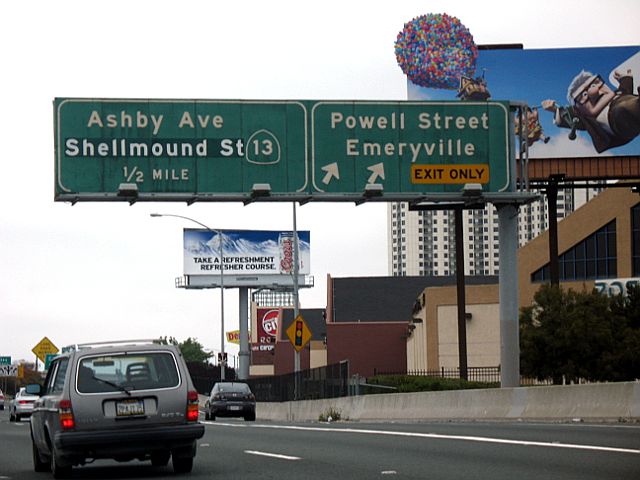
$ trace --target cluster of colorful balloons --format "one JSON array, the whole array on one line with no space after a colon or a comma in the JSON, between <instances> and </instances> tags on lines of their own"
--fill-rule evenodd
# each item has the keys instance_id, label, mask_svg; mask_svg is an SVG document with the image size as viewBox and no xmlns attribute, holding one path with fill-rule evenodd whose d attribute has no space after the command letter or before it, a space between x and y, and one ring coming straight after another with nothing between
<instances>
[{"instance_id":1,"label":"cluster of colorful balloons","mask_svg":"<svg viewBox=\"0 0 640 480\"><path fill-rule=\"evenodd\" d=\"M413 83L425 87L451 89L458 89L461 76L472 77L475 72L478 50L468 29L455 17L444 14L429 14L417 17L405 24L404 28L398 35L395 45L395 52L397 61L402 70Z\"/></svg>"}]
</instances>

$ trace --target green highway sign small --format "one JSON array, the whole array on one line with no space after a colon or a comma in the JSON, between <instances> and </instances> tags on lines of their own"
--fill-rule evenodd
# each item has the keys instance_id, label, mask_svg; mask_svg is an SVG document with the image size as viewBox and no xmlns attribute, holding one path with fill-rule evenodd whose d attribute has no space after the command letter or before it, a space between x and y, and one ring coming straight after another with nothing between
<instances>
[{"instance_id":1,"label":"green highway sign small","mask_svg":"<svg viewBox=\"0 0 640 480\"><path fill-rule=\"evenodd\" d=\"M122 195L123 185L134 192L136 201L152 200L173 201L245 200L254 193L256 185L268 186L268 198L274 200L351 200L373 185L389 199L460 191L466 183L482 184L484 192L509 192L511 187L512 154L510 147L512 126L509 102L449 102L260 100L150 100L57 98L54 102L55 138L55 199L62 201L90 201L131 200L130 196Z\"/></svg>"},{"instance_id":2,"label":"green highway sign small","mask_svg":"<svg viewBox=\"0 0 640 480\"><path fill-rule=\"evenodd\" d=\"M0 356L0 365L11 365L11 356Z\"/></svg>"}]
</instances>

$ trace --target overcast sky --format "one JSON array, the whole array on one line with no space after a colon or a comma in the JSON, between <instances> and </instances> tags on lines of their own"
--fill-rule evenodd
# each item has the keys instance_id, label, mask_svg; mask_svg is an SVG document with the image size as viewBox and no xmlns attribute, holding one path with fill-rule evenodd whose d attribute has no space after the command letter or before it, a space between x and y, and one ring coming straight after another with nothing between
<instances>
[{"instance_id":1,"label":"overcast sky","mask_svg":"<svg viewBox=\"0 0 640 480\"><path fill-rule=\"evenodd\" d=\"M186 215L217 229L292 229L291 204L243 204L115 203L79 203L74 206L53 201L54 186L53 97L221 99L407 99L406 78L396 63L393 44L404 23L421 14L446 13L458 17L474 36L476 44L523 43L526 49L640 44L640 3L636 0L587 1L541 0L527 3L488 1L268 1L82 1L3 2L0 8L0 64L4 97L0 117L0 354L33 361L31 350L45 335L58 347L81 342L173 336L180 340L195 336L208 350L220 350L219 290L192 291L174 288L174 279L182 274L182 228L196 225L174 218L149 218L151 212ZM308 204L298 208L298 229L311 231L311 268L316 287L301 294L303 309L326 306L326 277L387 275L386 205ZM238 329L236 291L226 291L226 330Z\"/></svg>"}]
</instances>

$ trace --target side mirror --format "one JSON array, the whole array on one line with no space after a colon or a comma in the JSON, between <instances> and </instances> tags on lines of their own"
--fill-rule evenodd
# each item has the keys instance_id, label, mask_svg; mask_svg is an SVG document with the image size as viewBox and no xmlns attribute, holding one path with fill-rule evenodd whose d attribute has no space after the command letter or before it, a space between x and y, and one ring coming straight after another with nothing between
<instances>
[{"instance_id":1,"label":"side mirror","mask_svg":"<svg viewBox=\"0 0 640 480\"><path fill-rule=\"evenodd\" d=\"M41 385L37 384L29 384L25 387L25 391L27 394L40 396L42 393L42 389Z\"/></svg>"}]
</instances>

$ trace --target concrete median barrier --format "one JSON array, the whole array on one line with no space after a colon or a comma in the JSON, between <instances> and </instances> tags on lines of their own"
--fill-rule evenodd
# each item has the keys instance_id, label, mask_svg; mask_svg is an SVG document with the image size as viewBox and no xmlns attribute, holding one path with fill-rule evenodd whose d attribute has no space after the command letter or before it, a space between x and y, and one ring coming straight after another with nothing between
<instances>
[{"instance_id":1,"label":"concrete median barrier","mask_svg":"<svg viewBox=\"0 0 640 480\"><path fill-rule=\"evenodd\" d=\"M364 421L405 420L409 421L453 419L462 420L498 420L502 419L545 420L640 421L640 381L619 383L491 389L368 395L341 398L277 403L257 402L257 418L262 420L285 421L317 421L321 415L325 416L329 412L338 412L343 420Z\"/></svg>"}]
</instances>

